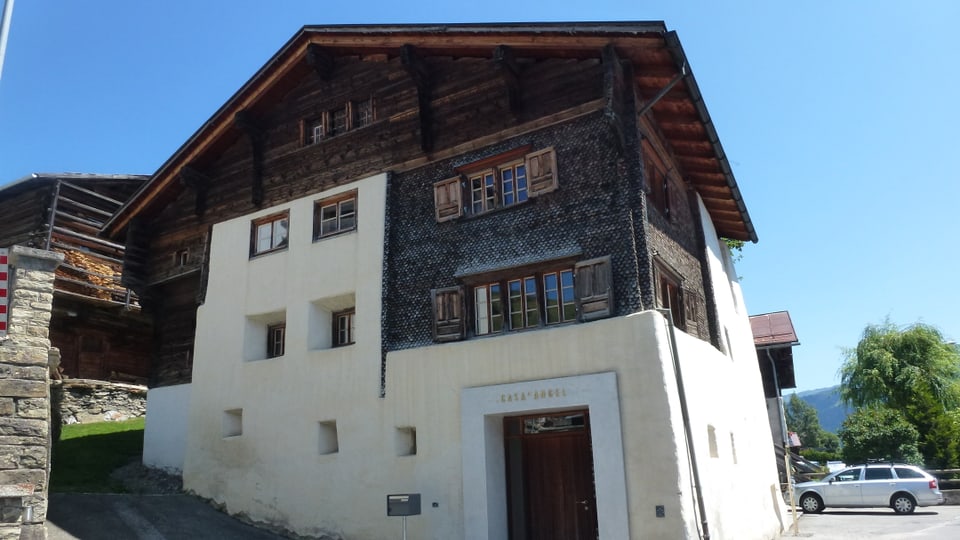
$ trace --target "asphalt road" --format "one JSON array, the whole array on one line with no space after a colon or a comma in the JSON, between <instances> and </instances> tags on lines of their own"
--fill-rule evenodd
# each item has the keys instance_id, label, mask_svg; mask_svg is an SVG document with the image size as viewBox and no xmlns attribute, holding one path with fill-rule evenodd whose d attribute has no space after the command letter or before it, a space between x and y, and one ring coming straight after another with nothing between
<instances>
[{"instance_id":1,"label":"asphalt road","mask_svg":"<svg viewBox=\"0 0 960 540\"><path fill-rule=\"evenodd\" d=\"M940 506L918 508L912 515L897 515L890 509L828 509L820 514L799 514L799 534L794 535L791 531L785 534L785 538L798 537L819 540L944 540L960 538L960 506Z\"/></svg>"},{"instance_id":2,"label":"asphalt road","mask_svg":"<svg viewBox=\"0 0 960 540\"><path fill-rule=\"evenodd\" d=\"M276 540L282 537L245 524L215 509L203 501L187 495L55 494L50 495L47 523L48 540L115 540L119 539L130 540L232 539L241 540Z\"/></svg>"}]
</instances>

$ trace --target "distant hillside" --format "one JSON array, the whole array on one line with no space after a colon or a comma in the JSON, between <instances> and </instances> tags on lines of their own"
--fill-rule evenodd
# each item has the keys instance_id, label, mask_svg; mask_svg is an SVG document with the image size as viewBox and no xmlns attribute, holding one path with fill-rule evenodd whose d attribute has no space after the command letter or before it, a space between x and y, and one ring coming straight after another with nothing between
<instances>
[{"instance_id":1,"label":"distant hillside","mask_svg":"<svg viewBox=\"0 0 960 540\"><path fill-rule=\"evenodd\" d=\"M840 427L842 422L853 409L845 406L841 403L839 395L839 386L807 391L796 393L800 398L816 409L821 426L826 431L836 433Z\"/></svg>"}]
</instances>

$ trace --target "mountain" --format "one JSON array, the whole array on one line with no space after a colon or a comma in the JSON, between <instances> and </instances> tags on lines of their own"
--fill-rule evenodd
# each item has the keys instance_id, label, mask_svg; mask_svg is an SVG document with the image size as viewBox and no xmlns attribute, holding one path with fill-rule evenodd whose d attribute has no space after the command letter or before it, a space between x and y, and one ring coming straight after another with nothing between
<instances>
[{"instance_id":1,"label":"mountain","mask_svg":"<svg viewBox=\"0 0 960 540\"><path fill-rule=\"evenodd\" d=\"M826 431L837 433L843 421L854 409L847 406L841 402L839 394L839 385L831 387L806 391L797 393L797 396L816 409L821 426Z\"/></svg>"}]
</instances>

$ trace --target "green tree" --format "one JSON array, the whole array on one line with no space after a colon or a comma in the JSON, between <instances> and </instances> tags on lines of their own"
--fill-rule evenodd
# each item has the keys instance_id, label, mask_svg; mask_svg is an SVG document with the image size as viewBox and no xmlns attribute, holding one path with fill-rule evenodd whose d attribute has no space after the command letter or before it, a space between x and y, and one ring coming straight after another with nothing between
<instances>
[{"instance_id":1,"label":"green tree","mask_svg":"<svg viewBox=\"0 0 960 540\"><path fill-rule=\"evenodd\" d=\"M839 431L839 436L842 443L841 458L847 463L862 463L870 459L879 459L923 465L923 459L917 445L919 435L916 429L900 412L884 406L871 406L856 410L845 419Z\"/></svg>"},{"instance_id":2,"label":"green tree","mask_svg":"<svg viewBox=\"0 0 960 540\"><path fill-rule=\"evenodd\" d=\"M900 412L903 418L915 428L919 435L919 447L927 466L953 467L957 465L957 453L943 452L943 430L952 426L949 414L960 406L960 352L954 344L945 342L941 333L934 327L920 323L900 329L888 321L880 325L867 325L857 348L847 351L845 361L841 369L841 399L858 408L883 406Z\"/></svg>"},{"instance_id":3,"label":"green tree","mask_svg":"<svg viewBox=\"0 0 960 540\"><path fill-rule=\"evenodd\" d=\"M797 433L804 448L817 450L829 453L836 453L839 448L839 438L834 434L822 429L816 409L794 393L785 407L786 423L789 430Z\"/></svg>"}]
</instances>

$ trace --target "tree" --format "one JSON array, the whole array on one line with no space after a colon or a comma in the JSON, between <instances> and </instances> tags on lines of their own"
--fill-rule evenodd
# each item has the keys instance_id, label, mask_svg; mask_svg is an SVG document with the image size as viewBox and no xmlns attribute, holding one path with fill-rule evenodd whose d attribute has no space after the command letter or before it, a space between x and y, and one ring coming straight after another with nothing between
<instances>
[{"instance_id":1,"label":"tree","mask_svg":"<svg viewBox=\"0 0 960 540\"><path fill-rule=\"evenodd\" d=\"M794 393L785 408L786 422L789 430L797 433L798 437L805 448L823 451L830 453L836 453L839 448L839 438L834 434L826 431L821 427L816 409Z\"/></svg>"},{"instance_id":2,"label":"tree","mask_svg":"<svg viewBox=\"0 0 960 540\"><path fill-rule=\"evenodd\" d=\"M843 444L841 454L845 463L863 463L870 459L879 459L923 465L923 459L917 447L919 434L912 424L899 412L884 406L871 406L856 410L844 420L839 431L839 437Z\"/></svg>"},{"instance_id":3,"label":"tree","mask_svg":"<svg viewBox=\"0 0 960 540\"><path fill-rule=\"evenodd\" d=\"M942 430L953 425L948 414L960 407L960 351L954 344L945 342L941 333L934 327L920 323L901 329L887 321L880 325L867 325L857 348L847 351L845 362L841 369L841 398L855 407L886 407L900 412L903 418L915 428L919 435L919 446L928 466L956 466L956 453L951 457L942 453ZM947 457L953 462L943 462Z\"/></svg>"}]
</instances>

